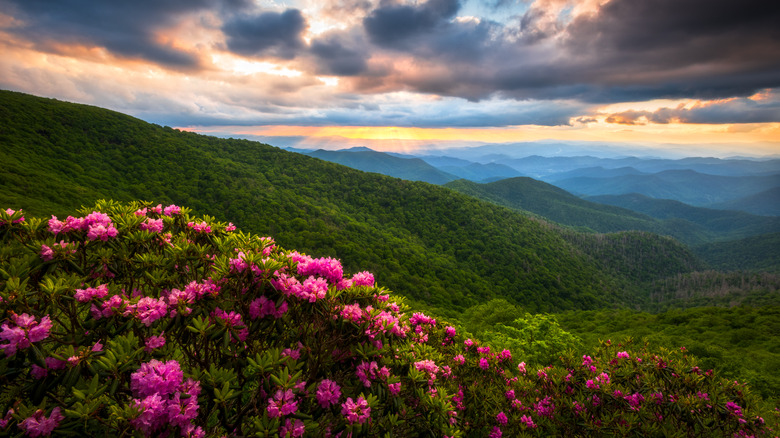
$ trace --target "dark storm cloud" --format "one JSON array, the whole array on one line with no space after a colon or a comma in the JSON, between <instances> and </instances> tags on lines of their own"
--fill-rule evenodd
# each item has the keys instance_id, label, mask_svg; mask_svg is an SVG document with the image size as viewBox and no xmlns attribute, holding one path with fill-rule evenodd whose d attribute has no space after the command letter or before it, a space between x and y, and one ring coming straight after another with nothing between
<instances>
[{"instance_id":1,"label":"dark storm cloud","mask_svg":"<svg viewBox=\"0 0 780 438\"><path fill-rule=\"evenodd\" d=\"M416 38L437 31L439 27L446 24L458 12L460 5L458 0L429 0L424 3L416 6L400 4L393 4L382 6L374 10L363 21L363 25L371 41L379 46L395 48L407 48L412 44L417 44Z\"/></svg>"},{"instance_id":2,"label":"dark storm cloud","mask_svg":"<svg viewBox=\"0 0 780 438\"><path fill-rule=\"evenodd\" d=\"M291 59L297 56L305 46L302 35L307 26L306 20L298 9L288 9L283 12L266 12L251 16L239 16L225 23L222 29L227 38L228 49L236 53L248 56L271 56L286 59Z\"/></svg>"},{"instance_id":3,"label":"dark storm cloud","mask_svg":"<svg viewBox=\"0 0 780 438\"><path fill-rule=\"evenodd\" d=\"M581 15L568 22L566 16L550 18L543 10L530 8L514 22L500 24L484 20L478 22L454 20L459 4L452 0L430 1L416 5L394 4L377 8L363 20L363 27L370 40L378 47L413 56L419 63L446 67L447 75L433 68L427 73L403 76L403 72L390 73L387 80L403 89L461 97L474 100L497 96L519 99L543 99L574 98L596 103L663 98L696 98L709 99L749 95L762 88L780 87L780 2L717 0L611 0L594 13Z\"/></svg>"},{"instance_id":4,"label":"dark storm cloud","mask_svg":"<svg viewBox=\"0 0 780 438\"><path fill-rule=\"evenodd\" d=\"M155 40L155 32L173 23L183 14L213 7L221 3L211 0L114 0L105 3L74 0L0 0L0 10L12 14L24 24L13 30L34 43L43 50L56 51L57 44L75 44L104 47L113 54L121 57L140 58L172 68L193 68L199 64L196 54L168 46ZM221 5L237 8L243 7L243 2L233 1Z\"/></svg>"},{"instance_id":5,"label":"dark storm cloud","mask_svg":"<svg viewBox=\"0 0 780 438\"><path fill-rule=\"evenodd\" d=\"M580 71L586 82L596 86L603 83L604 93L594 88L589 95L595 100L622 100L633 95L640 98L677 97L713 98L752 94L759 89L780 85L780 14L780 2L768 2L761 0L746 0L738 2L729 0L613 0L603 6L597 15L579 17L568 25L565 49L574 54L587 57Z\"/></svg>"},{"instance_id":6,"label":"dark storm cloud","mask_svg":"<svg viewBox=\"0 0 780 438\"><path fill-rule=\"evenodd\" d=\"M338 32L328 34L318 38L312 42L310 50L316 59L318 66L318 70L322 74L341 76L354 76L365 72L367 68L366 62L369 57L368 49L366 45L359 36Z\"/></svg>"}]
</instances>

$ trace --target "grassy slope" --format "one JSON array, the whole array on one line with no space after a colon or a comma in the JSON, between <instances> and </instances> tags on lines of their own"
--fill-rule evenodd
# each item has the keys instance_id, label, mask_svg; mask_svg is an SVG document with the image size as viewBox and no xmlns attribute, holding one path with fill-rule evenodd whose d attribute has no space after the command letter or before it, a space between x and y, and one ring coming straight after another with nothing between
<instances>
[{"instance_id":1,"label":"grassy slope","mask_svg":"<svg viewBox=\"0 0 780 438\"><path fill-rule=\"evenodd\" d=\"M635 277L647 275L636 270L655 255L646 253L640 255L606 249L587 234L573 237L542 221L432 185L368 174L250 141L218 139L156 126L104 109L37 98L17 93L0 93L0 143L4 165L0 172L0 205L43 213L54 211L62 215L102 197L120 200L142 199L188 205L203 213L235 222L245 230L274 236L281 244L314 254L341 257L348 269L369 269L376 272L380 283L415 300L454 311L500 295L531 310L546 311L598 307L635 299L620 286L633 284ZM695 262L683 247L648 235L641 239L653 241L665 271L651 273L654 277L689 271ZM676 264L664 262L674 252Z\"/></svg>"}]
</instances>

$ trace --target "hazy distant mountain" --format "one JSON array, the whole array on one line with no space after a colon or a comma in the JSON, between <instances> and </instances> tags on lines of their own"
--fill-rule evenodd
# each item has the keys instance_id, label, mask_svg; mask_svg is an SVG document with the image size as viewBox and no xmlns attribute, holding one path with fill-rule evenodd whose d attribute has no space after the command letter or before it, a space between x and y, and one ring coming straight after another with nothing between
<instances>
[{"instance_id":1,"label":"hazy distant mountain","mask_svg":"<svg viewBox=\"0 0 780 438\"><path fill-rule=\"evenodd\" d=\"M696 206L708 206L747 197L780 186L780 174L765 176L744 176L740 177L703 174L692 170L668 170L654 174L640 175L626 175L602 178L596 177L578 177L552 181L555 185L575 194L586 196L638 193L657 199L672 199Z\"/></svg>"},{"instance_id":2,"label":"hazy distant mountain","mask_svg":"<svg viewBox=\"0 0 780 438\"><path fill-rule=\"evenodd\" d=\"M440 170L418 158L402 158L366 148L353 148L348 150L334 151L319 150L305 153L307 155L324 160L341 164L356 169L368 172L378 173L403 179L415 181L422 181L440 185L459 178Z\"/></svg>"},{"instance_id":3,"label":"hazy distant mountain","mask_svg":"<svg viewBox=\"0 0 780 438\"><path fill-rule=\"evenodd\" d=\"M780 187L775 187L765 191L739 199L722 203L715 204L711 206L713 208L735 210L739 210L758 215L773 216L780 216Z\"/></svg>"}]
</instances>

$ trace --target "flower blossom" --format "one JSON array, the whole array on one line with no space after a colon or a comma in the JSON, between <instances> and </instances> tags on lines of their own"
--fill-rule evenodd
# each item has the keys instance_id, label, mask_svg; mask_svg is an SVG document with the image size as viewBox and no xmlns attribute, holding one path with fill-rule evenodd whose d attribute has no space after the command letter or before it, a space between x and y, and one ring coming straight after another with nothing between
<instances>
[{"instance_id":1,"label":"flower blossom","mask_svg":"<svg viewBox=\"0 0 780 438\"><path fill-rule=\"evenodd\" d=\"M39 409L31 416L19 423L19 428L24 430L29 437L49 436L64 418L59 407L55 407L48 418L45 416L43 411Z\"/></svg>"},{"instance_id":2,"label":"flower blossom","mask_svg":"<svg viewBox=\"0 0 780 438\"><path fill-rule=\"evenodd\" d=\"M368 405L368 403L361 394L356 402L350 396L342 405L342 414L347 420L351 424L357 423L362 424L369 418L371 409Z\"/></svg>"},{"instance_id":3,"label":"flower blossom","mask_svg":"<svg viewBox=\"0 0 780 438\"><path fill-rule=\"evenodd\" d=\"M267 411L270 418L275 418L281 416L286 416L296 412L298 409L298 401L296 400L292 390L280 390L275 393L274 397L268 399L268 404Z\"/></svg>"},{"instance_id":4,"label":"flower blossom","mask_svg":"<svg viewBox=\"0 0 780 438\"><path fill-rule=\"evenodd\" d=\"M328 408L338 403L338 401L341 395L341 391L339 385L335 382L325 378L319 385L316 393L316 397L318 402L322 408Z\"/></svg>"},{"instance_id":5,"label":"flower blossom","mask_svg":"<svg viewBox=\"0 0 780 438\"><path fill-rule=\"evenodd\" d=\"M199 222L201 223L196 223L191 221L187 223L187 226L196 232L201 233L211 233L211 228L209 224L204 221Z\"/></svg>"},{"instance_id":6,"label":"flower blossom","mask_svg":"<svg viewBox=\"0 0 780 438\"><path fill-rule=\"evenodd\" d=\"M90 287L83 289L76 289L74 296L79 303L84 303L88 302L94 298L104 298L108 293L108 287L105 283L94 288Z\"/></svg>"},{"instance_id":7,"label":"flower blossom","mask_svg":"<svg viewBox=\"0 0 780 438\"><path fill-rule=\"evenodd\" d=\"M51 321L48 315L43 317L40 321L36 321L35 317L24 313L20 315L14 314L11 315L12 322L16 326L11 326L4 322L0 328L0 340L8 341L8 344L0 344L0 349L4 350L5 354L9 357L14 355L20 349L25 349L31 346L32 343L41 341L47 338L52 327Z\"/></svg>"},{"instance_id":8,"label":"flower blossom","mask_svg":"<svg viewBox=\"0 0 780 438\"><path fill-rule=\"evenodd\" d=\"M140 229L155 233L161 233L164 229L164 224L163 219L156 219L148 218L147 220L139 225Z\"/></svg>"}]
</instances>

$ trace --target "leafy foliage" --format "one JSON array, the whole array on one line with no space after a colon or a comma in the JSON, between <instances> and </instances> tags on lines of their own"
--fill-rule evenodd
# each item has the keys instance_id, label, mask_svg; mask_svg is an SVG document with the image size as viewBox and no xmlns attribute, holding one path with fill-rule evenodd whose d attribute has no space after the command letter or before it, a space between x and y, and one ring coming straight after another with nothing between
<instances>
[{"instance_id":1,"label":"leafy foliage","mask_svg":"<svg viewBox=\"0 0 780 438\"><path fill-rule=\"evenodd\" d=\"M762 407L744 384L722 379L700 369L692 358L678 351L606 343L587 356L564 354L557 364L533 370L508 350L496 351L458 334L456 329L421 313L411 313L399 298L376 286L372 274L362 271L347 278L337 259L314 258L278 247L272 239L238 232L232 224L193 215L188 208L137 202L125 204L102 200L76 217L43 219L12 210L0 211L0 370L1 435L24 434L34 437L57 433L114 436L377 436L487 436L550 435L769 436L778 420ZM536 334L543 323L525 327Z\"/></svg>"}]
</instances>

